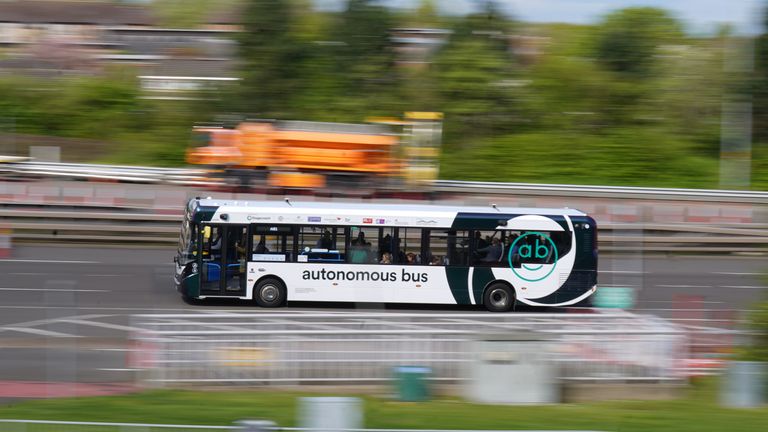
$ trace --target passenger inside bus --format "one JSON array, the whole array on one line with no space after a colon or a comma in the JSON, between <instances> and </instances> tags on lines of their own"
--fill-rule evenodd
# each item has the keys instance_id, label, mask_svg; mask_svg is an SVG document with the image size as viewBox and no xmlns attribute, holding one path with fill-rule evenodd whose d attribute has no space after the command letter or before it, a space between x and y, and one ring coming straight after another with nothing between
<instances>
[{"instance_id":1,"label":"passenger inside bus","mask_svg":"<svg viewBox=\"0 0 768 432\"><path fill-rule=\"evenodd\" d=\"M497 262L500 260L502 253L502 247L500 242L498 238L494 237L491 241L491 244L488 246L477 250L478 254L483 254L481 260L483 262L489 263L492 262Z\"/></svg>"},{"instance_id":2,"label":"passenger inside bus","mask_svg":"<svg viewBox=\"0 0 768 432\"><path fill-rule=\"evenodd\" d=\"M265 242L264 236L261 236L261 237L257 245L255 246L254 253L259 254L264 254L269 253L269 249L266 247Z\"/></svg>"},{"instance_id":3,"label":"passenger inside bus","mask_svg":"<svg viewBox=\"0 0 768 432\"><path fill-rule=\"evenodd\" d=\"M330 231L326 229L318 240L316 246L317 248L321 249L325 249L329 250L333 248L333 242L331 237L331 233Z\"/></svg>"},{"instance_id":4,"label":"passenger inside bus","mask_svg":"<svg viewBox=\"0 0 768 432\"><path fill-rule=\"evenodd\" d=\"M366 244L365 233L361 230L358 234L357 238L351 243L354 246L365 246Z\"/></svg>"}]
</instances>

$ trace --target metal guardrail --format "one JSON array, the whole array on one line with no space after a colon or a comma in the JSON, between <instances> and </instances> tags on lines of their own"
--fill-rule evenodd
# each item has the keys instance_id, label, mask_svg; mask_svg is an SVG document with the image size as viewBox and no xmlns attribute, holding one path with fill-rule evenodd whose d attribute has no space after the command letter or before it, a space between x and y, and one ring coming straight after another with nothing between
<instances>
[{"instance_id":1,"label":"metal guardrail","mask_svg":"<svg viewBox=\"0 0 768 432\"><path fill-rule=\"evenodd\" d=\"M768 192L762 191L719 190L707 189L648 188L636 187L541 184L457 181L453 180L439 180L434 182L433 189L438 192L446 192L469 193L476 192L502 194L512 194L570 196L616 198L651 199L690 201L736 202L762 204L768 203Z\"/></svg>"},{"instance_id":2,"label":"metal guardrail","mask_svg":"<svg viewBox=\"0 0 768 432\"><path fill-rule=\"evenodd\" d=\"M181 215L140 212L135 210L121 211L95 211L89 208L60 210L51 205L41 210L20 208L0 208L0 222L12 229L14 238L19 240L96 242L173 244L177 242ZM719 225L680 223L648 223L640 224L618 223L599 224L599 248L604 251L689 252L768 252L768 224Z\"/></svg>"},{"instance_id":3,"label":"metal guardrail","mask_svg":"<svg viewBox=\"0 0 768 432\"><path fill-rule=\"evenodd\" d=\"M201 169L150 167L88 164L55 163L31 161L29 162L19 162L0 165L0 173L26 177L64 178L71 179L93 179L140 183L148 183L153 184L157 183L191 185L209 185L211 181L205 178L205 171Z\"/></svg>"},{"instance_id":4,"label":"metal guardrail","mask_svg":"<svg viewBox=\"0 0 768 432\"><path fill-rule=\"evenodd\" d=\"M514 194L519 195L618 198L689 201L754 203L752 204L768 204L768 192L760 191L631 187L549 184L509 183L448 180L438 180L433 183L431 189L435 192L466 194ZM171 168L63 163L50 163L32 161L0 164L0 173L29 177L78 178L88 178L143 183L159 183L204 186L209 186L216 181L206 177L205 170L194 168Z\"/></svg>"}]
</instances>

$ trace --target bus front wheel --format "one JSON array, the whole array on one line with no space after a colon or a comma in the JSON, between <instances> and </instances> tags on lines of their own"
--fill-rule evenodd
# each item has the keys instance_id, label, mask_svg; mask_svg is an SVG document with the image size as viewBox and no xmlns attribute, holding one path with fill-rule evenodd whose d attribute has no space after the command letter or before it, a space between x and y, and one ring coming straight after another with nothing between
<instances>
[{"instance_id":1,"label":"bus front wheel","mask_svg":"<svg viewBox=\"0 0 768 432\"><path fill-rule=\"evenodd\" d=\"M487 310L493 312L506 312L510 310L514 304L515 298L514 292L508 285L501 283L494 283L485 290L483 298L483 303Z\"/></svg>"},{"instance_id":2,"label":"bus front wheel","mask_svg":"<svg viewBox=\"0 0 768 432\"><path fill-rule=\"evenodd\" d=\"M284 284L276 278L267 278L260 281L256 286L254 293L254 298L258 306L272 308L281 306L285 303L286 297L286 290Z\"/></svg>"}]
</instances>

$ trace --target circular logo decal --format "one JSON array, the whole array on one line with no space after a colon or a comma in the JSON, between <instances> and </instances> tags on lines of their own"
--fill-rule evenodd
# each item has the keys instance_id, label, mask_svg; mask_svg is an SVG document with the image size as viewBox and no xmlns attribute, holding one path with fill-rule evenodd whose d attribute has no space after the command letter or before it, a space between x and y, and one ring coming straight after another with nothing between
<instances>
[{"instance_id":1,"label":"circular logo decal","mask_svg":"<svg viewBox=\"0 0 768 432\"><path fill-rule=\"evenodd\" d=\"M546 234L542 232L527 232L516 238L510 247L508 253L508 262L510 267L516 276L525 281L530 282L535 282L540 281L548 277L554 270L557 264L559 258L557 249L553 240ZM545 260L551 255L555 258L549 270L545 268L543 263L536 264L528 263L521 264L521 269L516 268L513 264L513 252L515 251L521 260Z\"/></svg>"}]
</instances>

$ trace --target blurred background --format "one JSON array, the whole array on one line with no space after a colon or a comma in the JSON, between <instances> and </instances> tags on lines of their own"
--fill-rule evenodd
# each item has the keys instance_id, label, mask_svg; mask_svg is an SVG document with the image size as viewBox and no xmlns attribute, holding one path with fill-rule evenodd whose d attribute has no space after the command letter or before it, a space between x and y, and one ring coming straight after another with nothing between
<instances>
[{"instance_id":1,"label":"blurred background","mask_svg":"<svg viewBox=\"0 0 768 432\"><path fill-rule=\"evenodd\" d=\"M0 423L0 430L115 430L119 426L43 425L31 420L110 421L226 425L237 419L261 417L289 426L319 427L306 418L361 416L359 400L342 400L338 412L317 401L296 402L306 393L368 393L384 397L364 399L364 420L321 428L359 428L677 430L681 428L763 430L768 398L768 303L765 299L768 207L768 2L759 0L707 1L614 0L606 2L558 0L128 0L118 1L0 0L0 402L67 396L120 395L117 404L92 400L20 404L0 409L0 418L26 419L19 423ZM172 287L173 259L185 200L199 195L225 199L324 200L579 208L595 218L600 230L599 293L592 308L520 311L500 317L471 308L381 305L295 304L274 313L232 300L185 305ZM437 398L448 395L483 403L588 402L575 413L552 406L497 409ZM287 387L294 392L236 393L234 386ZM671 401L593 405L603 399L666 399ZM216 387L217 395L171 390L179 386ZM507 340L481 337L502 331Z\"/></svg>"},{"instance_id":2,"label":"blurred background","mask_svg":"<svg viewBox=\"0 0 768 432\"><path fill-rule=\"evenodd\" d=\"M406 112L436 112L444 115L439 177L449 179L675 187L765 189L768 184L765 147L768 113L765 5L756 0L741 0L732 6L679 2L669 5L656 1L579 2L465 1L345 1L129 0L123 1L0 1L2 24L0 154L26 155L29 142L60 146L62 161L184 166L193 126L208 122L232 127L247 119L264 119L356 123L377 118L402 118Z\"/></svg>"}]
</instances>

